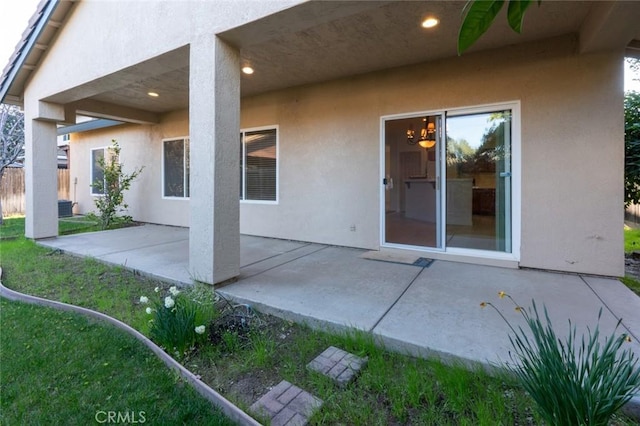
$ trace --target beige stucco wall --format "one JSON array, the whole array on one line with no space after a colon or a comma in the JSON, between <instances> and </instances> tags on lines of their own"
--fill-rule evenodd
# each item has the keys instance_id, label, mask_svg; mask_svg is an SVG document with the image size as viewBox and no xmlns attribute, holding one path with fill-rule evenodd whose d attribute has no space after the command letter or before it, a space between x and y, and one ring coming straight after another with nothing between
<instances>
[{"instance_id":1,"label":"beige stucco wall","mask_svg":"<svg viewBox=\"0 0 640 426\"><path fill-rule=\"evenodd\" d=\"M207 1L192 1L186 8L184 2L169 0L154 2L151 8L149 2L136 0L122 1L83 0L76 3L75 8L41 63L32 77L25 94L26 110L32 110L36 101L96 79L188 44L200 37L211 37L215 34L303 2L299 0L243 0L240 8L235 0ZM96 94L87 92L86 96Z\"/></svg>"},{"instance_id":2,"label":"beige stucco wall","mask_svg":"<svg viewBox=\"0 0 640 426\"><path fill-rule=\"evenodd\" d=\"M521 103L521 146L522 158L520 266L611 275L623 274L622 235L623 165L622 52L575 55L575 39L568 37L446 60L424 66L413 66L267 94L242 100L241 127L279 125L279 204L241 203L241 233L374 249L380 246L380 118L387 115L449 109L512 101ZM187 113L181 112L165 116L158 126L133 126L83 134L82 146L99 145L115 136L122 143L124 164L139 164L131 158L146 158L143 175L130 196L131 212L137 220L188 226L187 202L160 199L161 138L188 134ZM90 164L73 142L72 177L84 173L75 167Z\"/></svg>"},{"instance_id":3,"label":"beige stucco wall","mask_svg":"<svg viewBox=\"0 0 640 426\"><path fill-rule=\"evenodd\" d=\"M622 237L623 163L622 52L582 56L574 55L575 41L569 37L540 43L395 70L271 94L243 101L243 126L281 124L281 202L279 206L243 206L241 216L244 232L371 248L379 246L380 117L392 114L441 110L516 100L521 101L522 119L522 224L520 266L611 275L623 274ZM356 225L356 232L349 232L352 224Z\"/></svg>"},{"instance_id":4,"label":"beige stucco wall","mask_svg":"<svg viewBox=\"0 0 640 426\"><path fill-rule=\"evenodd\" d=\"M164 115L162 123L155 125L135 125L129 124L72 135L71 142L70 176L74 200L78 203L75 208L76 213L86 213L95 211L94 197L90 193L90 163L91 148L109 147L112 139L117 140L121 148L120 160L124 165L124 173L131 173L135 167L145 167L139 177L133 182L130 190L125 193L125 202L129 205L128 214L141 221L179 226L189 226L189 203L187 199L162 198L162 139L188 136L188 114L185 110ZM74 185L76 178L78 183Z\"/></svg>"}]
</instances>

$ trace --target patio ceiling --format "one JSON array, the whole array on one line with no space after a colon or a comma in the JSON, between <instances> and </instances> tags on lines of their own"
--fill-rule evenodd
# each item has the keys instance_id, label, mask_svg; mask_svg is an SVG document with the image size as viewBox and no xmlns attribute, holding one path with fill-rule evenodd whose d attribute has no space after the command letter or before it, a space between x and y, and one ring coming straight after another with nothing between
<instances>
[{"instance_id":1,"label":"patio ceiling","mask_svg":"<svg viewBox=\"0 0 640 426\"><path fill-rule=\"evenodd\" d=\"M242 75L241 92L244 97L275 90L456 56L456 41L464 3L448 1L372 1L338 2L316 1L307 2L262 19L222 33L221 37L240 49L242 65L250 65L256 72L251 75ZM68 105L85 115L136 122L158 122L158 114L188 108L189 64L189 46L178 49L86 84L52 96L45 100ZM576 34L579 39L581 52L627 47L627 52L639 52L640 28L637 24L640 13L640 2L604 2L546 1L540 6L534 5L527 11L523 34L517 35L506 25L505 10L491 28L465 55L480 51L568 34ZM436 16L441 22L435 29L424 29L419 25L426 16ZM151 90L161 95L155 99L146 94Z\"/></svg>"}]
</instances>

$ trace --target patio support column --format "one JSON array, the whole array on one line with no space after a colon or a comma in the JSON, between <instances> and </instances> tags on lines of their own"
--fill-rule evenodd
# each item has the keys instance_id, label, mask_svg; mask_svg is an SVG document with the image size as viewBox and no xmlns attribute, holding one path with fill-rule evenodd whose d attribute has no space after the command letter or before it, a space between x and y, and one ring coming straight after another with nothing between
<instances>
[{"instance_id":1,"label":"patio support column","mask_svg":"<svg viewBox=\"0 0 640 426\"><path fill-rule=\"evenodd\" d=\"M57 134L55 122L36 120L25 115L25 159L24 163L25 171L25 237L36 239L41 238L54 237L58 235L57 179Z\"/></svg>"},{"instance_id":2,"label":"patio support column","mask_svg":"<svg viewBox=\"0 0 640 426\"><path fill-rule=\"evenodd\" d=\"M190 150L190 205L189 258L190 272L194 280L215 284L238 276L240 261L239 214L239 171L240 83L239 51L216 37L202 37L190 45L189 108Z\"/></svg>"}]
</instances>

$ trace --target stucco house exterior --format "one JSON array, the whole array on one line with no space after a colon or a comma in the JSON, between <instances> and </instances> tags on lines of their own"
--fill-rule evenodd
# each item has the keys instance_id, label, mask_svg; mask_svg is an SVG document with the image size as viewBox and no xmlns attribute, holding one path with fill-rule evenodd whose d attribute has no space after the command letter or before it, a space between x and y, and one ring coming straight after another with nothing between
<instances>
[{"instance_id":1,"label":"stucco house exterior","mask_svg":"<svg viewBox=\"0 0 640 426\"><path fill-rule=\"evenodd\" d=\"M317 1L285 0L135 1L42 1L13 57L3 73L0 89L1 101L22 105L26 113L27 201L26 236L35 239L57 236L56 134L70 133L72 183L77 181L77 213L92 211L97 193L89 184L100 174L95 162L116 138L126 171L142 165L145 169L126 196L131 215L138 221L189 227L189 263L193 277L213 284L239 275L239 233L361 248L389 253L417 253L427 258L616 276L623 276L623 178L624 172L623 57L640 55L640 1L575 2L545 1L528 9L522 35L510 31L503 11L489 31L462 57L456 53L463 1ZM432 29L420 25L428 17L439 21ZM95 122L76 123L78 115L98 118Z\"/></svg>"}]
</instances>

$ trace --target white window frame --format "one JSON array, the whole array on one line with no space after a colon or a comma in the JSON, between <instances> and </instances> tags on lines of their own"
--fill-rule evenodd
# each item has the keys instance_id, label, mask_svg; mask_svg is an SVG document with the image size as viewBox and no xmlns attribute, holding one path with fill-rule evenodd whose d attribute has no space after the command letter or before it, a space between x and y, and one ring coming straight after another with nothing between
<instances>
[{"instance_id":1,"label":"white window frame","mask_svg":"<svg viewBox=\"0 0 640 426\"><path fill-rule=\"evenodd\" d=\"M100 147L92 148L90 152L90 178L91 180L90 185L90 195L96 197L101 197L105 195L104 193L94 193L94 188L95 187L91 186L94 182L93 153L95 151L103 150L103 157L105 162L112 161L115 157L115 161L119 162L120 158L115 156L111 146L104 147ZM106 183L103 177L103 191L105 190L104 185Z\"/></svg>"},{"instance_id":2,"label":"white window frame","mask_svg":"<svg viewBox=\"0 0 640 426\"><path fill-rule=\"evenodd\" d=\"M161 195L162 199L175 200L189 200L191 196L169 196L165 195L165 142L172 141L182 140L183 144L183 153L185 152L184 147L185 142L189 141L189 159L190 157L190 136L176 136L178 137L163 138L162 141L161 169L162 178L161 187ZM187 156L183 154L183 186L186 190L187 186L187 171L188 169L190 174L190 168L189 168L186 160ZM190 187L188 193L190 194Z\"/></svg>"},{"instance_id":3,"label":"white window frame","mask_svg":"<svg viewBox=\"0 0 640 426\"><path fill-rule=\"evenodd\" d=\"M395 248L431 254L435 258L467 258L512 261L519 262L521 253L521 220L522 216L521 197L522 164L521 143L521 100L516 100L502 102L474 105L470 106L447 108L440 110L387 115L380 118L380 158L379 171L380 179L384 179L385 167L385 121L390 120L418 116L435 115L443 113L449 117L503 110L511 110L512 114L511 119L511 253L444 246L444 250L424 247L403 245L385 242L385 191L384 186L380 185L380 247L385 248ZM446 201L441 206L441 217L446 217ZM446 192L446 177L442 183L441 190ZM442 167L446 167L445 158L441 155Z\"/></svg>"},{"instance_id":4,"label":"white window frame","mask_svg":"<svg viewBox=\"0 0 640 426\"><path fill-rule=\"evenodd\" d=\"M96 196L100 197L105 195L104 192L104 182L103 184L103 192L101 193L94 192L95 188L93 185L95 181L94 171L94 151L103 151L103 157L106 161L108 148L106 147L97 147L95 148L91 148L90 153L89 163L90 179L90 195L95 197ZM102 180L104 181L104 176Z\"/></svg>"},{"instance_id":5,"label":"white window frame","mask_svg":"<svg viewBox=\"0 0 640 426\"><path fill-rule=\"evenodd\" d=\"M279 140L280 134L279 125L270 125L265 126L240 129L241 141L242 164L241 167L243 172L240 184L242 191L242 195L240 198L240 204L266 204L275 205L279 204L279 184L280 180L279 176L280 160L280 155L279 151L280 145ZM276 130L276 153L275 200L256 200L246 199L246 188L245 181L246 175L244 166L246 157L246 146L244 138L245 133L250 132L262 131L265 130Z\"/></svg>"}]
</instances>

